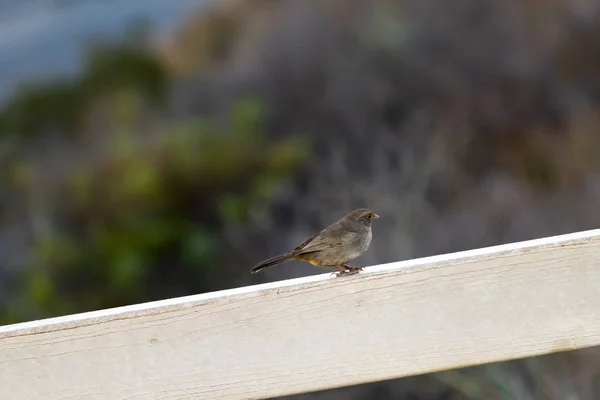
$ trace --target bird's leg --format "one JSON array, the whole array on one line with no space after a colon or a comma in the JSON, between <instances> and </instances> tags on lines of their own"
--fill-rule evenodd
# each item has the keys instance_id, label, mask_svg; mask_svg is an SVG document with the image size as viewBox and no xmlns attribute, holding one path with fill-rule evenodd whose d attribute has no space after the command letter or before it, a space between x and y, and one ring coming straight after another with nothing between
<instances>
[{"instance_id":1,"label":"bird's leg","mask_svg":"<svg viewBox=\"0 0 600 400\"><path fill-rule=\"evenodd\" d=\"M336 271L332 273L332 275L339 276L347 272L346 271L346 270L337 266L331 265L332 266L327 266L335 270Z\"/></svg>"},{"instance_id":2,"label":"bird's leg","mask_svg":"<svg viewBox=\"0 0 600 400\"><path fill-rule=\"evenodd\" d=\"M347 271L362 271L364 268L364 266L361 266L351 267L345 264L341 266L345 268L346 268Z\"/></svg>"},{"instance_id":3,"label":"bird's leg","mask_svg":"<svg viewBox=\"0 0 600 400\"><path fill-rule=\"evenodd\" d=\"M346 272L346 269L336 266L333 265L329 266L329 267L335 270L340 273L342 273Z\"/></svg>"},{"instance_id":4,"label":"bird's leg","mask_svg":"<svg viewBox=\"0 0 600 400\"><path fill-rule=\"evenodd\" d=\"M360 271L362 271L364 267L363 266L351 267L345 264L341 266L346 269L342 272L340 272L340 275L351 275L356 274Z\"/></svg>"}]
</instances>

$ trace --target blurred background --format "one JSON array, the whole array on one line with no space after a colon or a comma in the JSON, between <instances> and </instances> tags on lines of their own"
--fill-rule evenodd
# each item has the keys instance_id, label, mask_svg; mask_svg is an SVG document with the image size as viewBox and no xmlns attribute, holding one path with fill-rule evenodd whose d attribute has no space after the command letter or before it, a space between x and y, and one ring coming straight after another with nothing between
<instances>
[{"instance_id":1,"label":"blurred background","mask_svg":"<svg viewBox=\"0 0 600 400\"><path fill-rule=\"evenodd\" d=\"M379 214L372 247L356 264L370 265L596 228L600 226L600 0L217 0L78 0L48 1L0 0L0 325L326 272L296 261L251 276L247 271L259 260L284 251L353 208L367 206ZM523 400L533 399L588 400L600 398L600 351L592 349L290 397L294 399Z\"/></svg>"}]
</instances>

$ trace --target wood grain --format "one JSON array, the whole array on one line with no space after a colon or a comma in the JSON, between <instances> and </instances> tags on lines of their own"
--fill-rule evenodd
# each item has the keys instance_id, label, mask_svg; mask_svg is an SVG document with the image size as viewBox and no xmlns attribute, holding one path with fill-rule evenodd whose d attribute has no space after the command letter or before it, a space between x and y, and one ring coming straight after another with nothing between
<instances>
[{"instance_id":1,"label":"wood grain","mask_svg":"<svg viewBox=\"0 0 600 400\"><path fill-rule=\"evenodd\" d=\"M106 399L114 400L157 399L255 399L357 384L466 366L600 345L600 229L549 238L371 267L357 275L337 279L326 274L126 307L0 327L0 386L3 400Z\"/></svg>"}]
</instances>

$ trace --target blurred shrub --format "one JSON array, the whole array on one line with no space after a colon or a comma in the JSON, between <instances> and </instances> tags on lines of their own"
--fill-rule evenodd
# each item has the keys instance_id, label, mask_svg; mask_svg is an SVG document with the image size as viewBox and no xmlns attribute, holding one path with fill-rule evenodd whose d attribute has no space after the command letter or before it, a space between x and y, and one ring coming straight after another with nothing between
<instances>
[{"instance_id":1,"label":"blurred shrub","mask_svg":"<svg viewBox=\"0 0 600 400\"><path fill-rule=\"evenodd\" d=\"M291 137L275 141L265 138L265 109L259 99L232 100L229 114L218 119L209 115L168 122L151 108L167 106L172 83L161 60L144 44L144 35L137 35L121 44L92 44L80 76L71 80L52 80L22 87L0 110L0 133L3 143L0 165L6 179L2 188L2 206L23 221L44 219L43 229L31 228L34 232L31 253L26 256L30 265L17 273L0 304L0 323L10 323L208 291L241 274L223 263L224 235L247 221L252 212L268 207L277 188L287 180L308 154L306 143ZM49 143L53 149L44 157L29 149L46 149Z\"/></svg>"},{"instance_id":2,"label":"blurred shrub","mask_svg":"<svg viewBox=\"0 0 600 400\"><path fill-rule=\"evenodd\" d=\"M169 86L168 76L161 61L144 47L136 42L115 45L98 45L93 47L86 60L85 67L86 73L81 80L80 84L90 98L119 89L119 90L128 89L138 92L146 99L158 104L164 104Z\"/></svg>"},{"instance_id":3,"label":"blurred shrub","mask_svg":"<svg viewBox=\"0 0 600 400\"><path fill-rule=\"evenodd\" d=\"M166 126L158 138L150 143L127 129L116 129L106 153L96 161L87 160L73 170L61 191L62 203L53 216L59 222L49 234L39 240L34 251L33 262L26 275L23 291L4 313L4 322L59 315L208 291L240 273L221 263L223 248L220 241L224 229L245 222L251 211L267 207L275 191L307 156L307 146L294 138L268 143L263 134L264 112L258 100L240 100L233 105L229 121L218 125L202 118Z\"/></svg>"},{"instance_id":4,"label":"blurred shrub","mask_svg":"<svg viewBox=\"0 0 600 400\"><path fill-rule=\"evenodd\" d=\"M0 114L0 135L6 135L27 136L42 131L73 132L77 125L88 100L82 90L81 86L78 82L54 81L41 83L20 88L18 94L8 102Z\"/></svg>"},{"instance_id":5,"label":"blurred shrub","mask_svg":"<svg viewBox=\"0 0 600 400\"><path fill-rule=\"evenodd\" d=\"M188 21L184 23L172 41L166 46L161 49L166 63L171 71L181 74L187 74L225 62L232 54L240 36L244 23L252 19L269 5L272 0L255 0L250 2L233 0L233 2L215 2L209 6L202 12L191 15Z\"/></svg>"},{"instance_id":6,"label":"blurred shrub","mask_svg":"<svg viewBox=\"0 0 600 400\"><path fill-rule=\"evenodd\" d=\"M54 80L29 84L20 88L4 107L0 113L0 136L13 135L21 138L36 134L45 134L49 132L75 134L82 126L83 120L94 101L116 90L129 90L140 93L149 104L163 105L169 88L169 79L161 61L138 41L127 41L117 44L97 44L92 47L87 56L81 76L70 80Z\"/></svg>"}]
</instances>

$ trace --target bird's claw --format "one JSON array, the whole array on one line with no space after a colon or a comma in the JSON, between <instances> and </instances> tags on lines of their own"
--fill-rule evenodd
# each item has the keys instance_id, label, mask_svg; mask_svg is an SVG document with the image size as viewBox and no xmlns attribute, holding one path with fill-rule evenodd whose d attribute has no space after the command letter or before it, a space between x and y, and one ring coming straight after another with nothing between
<instances>
[{"instance_id":1,"label":"bird's claw","mask_svg":"<svg viewBox=\"0 0 600 400\"><path fill-rule=\"evenodd\" d=\"M361 271L362 271L364 267L363 266L355 267L344 266L345 270L341 271L334 272L335 275L339 277L342 276L347 276L357 274Z\"/></svg>"}]
</instances>

